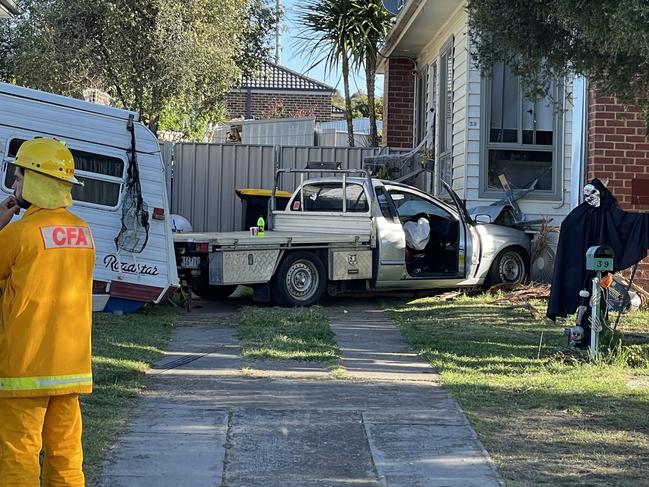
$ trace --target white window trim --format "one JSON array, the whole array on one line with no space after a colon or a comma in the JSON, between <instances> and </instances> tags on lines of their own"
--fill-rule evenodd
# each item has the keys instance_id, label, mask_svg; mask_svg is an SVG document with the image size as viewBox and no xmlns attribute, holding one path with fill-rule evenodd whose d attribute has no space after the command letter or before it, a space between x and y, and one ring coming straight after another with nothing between
<instances>
[{"instance_id":1,"label":"white window trim","mask_svg":"<svg viewBox=\"0 0 649 487\"><path fill-rule=\"evenodd\" d=\"M423 140L427 138L428 132L428 116L427 116L430 105L429 97L430 89L430 65L426 64L417 72L416 79L416 92L415 129L415 147Z\"/></svg>"},{"instance_id":2,"label":"white window trim","mask_svg":"<svg viewBox=\"0 0 649 487\"><path fill-rule=\"evenodd\" d=\"M446 181L452 186L453 158L453 110L454 75L455 67L454 42L455 37L452 35L444 44L440 49L437 62L438 70L437 80L438 88L436 91L437 100L436 121L436 132L435 136L436 140L435 194L439 195L443 193L441 181L443 180L441 172L443 162L450 164L450 181ZM442 58L447 54L452 64L450 81L453 87L450 100L446 100L447 90L442 84L443 79L448 75L448 65L443 65ZM450 128L446 126L448 103L450 101L450 111L451 121ZM446 147L442 152L442 146L445 145L447 134L447 129L450 130L450 147ZM442 68L447 73L443 76ZM446 83L450 82L447 78Z\"/></svg>"}]
</instances>

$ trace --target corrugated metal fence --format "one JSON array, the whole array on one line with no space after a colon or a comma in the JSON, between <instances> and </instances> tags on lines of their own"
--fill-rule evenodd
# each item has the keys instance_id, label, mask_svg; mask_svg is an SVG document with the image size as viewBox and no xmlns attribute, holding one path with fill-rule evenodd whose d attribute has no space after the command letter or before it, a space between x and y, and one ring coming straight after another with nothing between
<instances>
[{"instance_id":1,"label":"corrugated metal fence","mask_svg":"<svg viewBox=\"0 0 649 487\"><path fill-rule=\"evenodd\" d=\"M194 231L231 231L240 230L242 225L242 205L234 189L247 188L260 188L269 189L273 188L275 168L304 169L308 162L339 162L347 169L361 169L365 158L379 154L379 148L311 147L231 144L177 143L173 145L173 160L172 203L172 212L186 217L192 223ZM292 192L299 183L299 175L283 175L279 189ZM168 165L171 152L165 143L162 150Z\"/></svg>"}]
</instances>

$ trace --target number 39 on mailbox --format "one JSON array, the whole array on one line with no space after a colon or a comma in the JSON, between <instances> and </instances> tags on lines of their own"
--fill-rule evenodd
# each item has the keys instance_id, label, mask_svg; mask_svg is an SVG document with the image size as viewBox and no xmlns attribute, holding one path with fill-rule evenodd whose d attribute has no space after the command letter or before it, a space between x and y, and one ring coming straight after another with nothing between
<instances>
[{"instance_id":1,"label":"number 39 on mailbox","mask_svg":"<svg viewBox=\"0 0 649 487\"><path fill-rule=\"evenodd\" d=\"M600 246L593 246L589 248L586 253L586 269L589 270L603 272L613 272L614 253L612 248L606 245L602 245Z\"/></svg>"}]
</instances>

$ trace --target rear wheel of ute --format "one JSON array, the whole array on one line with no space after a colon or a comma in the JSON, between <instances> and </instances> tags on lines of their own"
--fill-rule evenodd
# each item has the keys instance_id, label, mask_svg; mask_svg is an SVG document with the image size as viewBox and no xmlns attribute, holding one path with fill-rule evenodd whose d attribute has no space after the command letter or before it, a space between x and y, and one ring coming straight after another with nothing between
<instances>
[{"instance_id":1,"label":"rear wheel of ute","mask_svg":"<svg viewBox=\"0 0 649 487\"><path fill-rule=\"evenodd\" d=\"M204 299L216 301L225 299L231 295L237 287L236 285L210 285L207 281L207 279L200 279L192 289L193 293Z\"/></svg>"},{"instance_id":2,"label":"rear wheel of ute","mask_svg":"<svg viewBox=\"0 0 649 487\"><path fill-rule=\"evenodd\" d=\"M297 252L288 254L280 264L271 283L271 297L273 304L285 307L310 306L318 302L324 291L326 283L325 269L320 259L316 254L309 252Z\"/></svg>"}]
</instances>

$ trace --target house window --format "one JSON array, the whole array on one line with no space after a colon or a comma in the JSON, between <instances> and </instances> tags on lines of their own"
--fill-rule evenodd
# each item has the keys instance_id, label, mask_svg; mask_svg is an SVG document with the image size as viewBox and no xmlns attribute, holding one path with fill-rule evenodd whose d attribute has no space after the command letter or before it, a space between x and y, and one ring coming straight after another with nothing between
<instances>
[{"instance_id":1,"label":"house window","mask_svg":"<svg viewBox=\"0 0 649 487\"><path fill-rule=\"evenodd\" d=\"M451 185L452 183L452 161L453 139L453 92L454 70L453 37L445 45L440 54L439 69L439 119L438 162L439 172L438 181L443 181ZM438 189L438 195L441 191L441 183Z\"/></svg>"},{"instance_id":2,"label":"house window","mask_svg":"<svg viewBox=\"0 0 649 487\"><path fill-rule=\"evenodd\" d=\"M75 177L85 185L72 187L72 196L74 201L114 208L118 205L124 171L124 161L120 159L73 149L71 149L75 163ZM15 157L19 148L25 140L21 139L12 139L9 144L8 157ZM14 173L9 167L5 174L4 185L7 190L12 187Z\"/></svg>"},{"instance_id":3,"label":"house window","mask_svg":"<svg viewBox=\"0 0 649 487\"><path fill-rule=\"evenodd\" d=\"M559 193L558 176L561 172L559 163L560 147L561 107L557 105L556 100L561 100L559 83L552 82L548 95L542 99L534 100L526 98L521 81L508 66L498 62L493 68L492 78L484 81L486 99L485 102L486 114L484 126L488 126L488 132L483 135L486 166L483 164L482 191L487 192L492 190L503 191L499 176L503 175L508 178L513 187L520 188L534 187L536 196L553 197Z\"/></svg>"}]
</instances>

